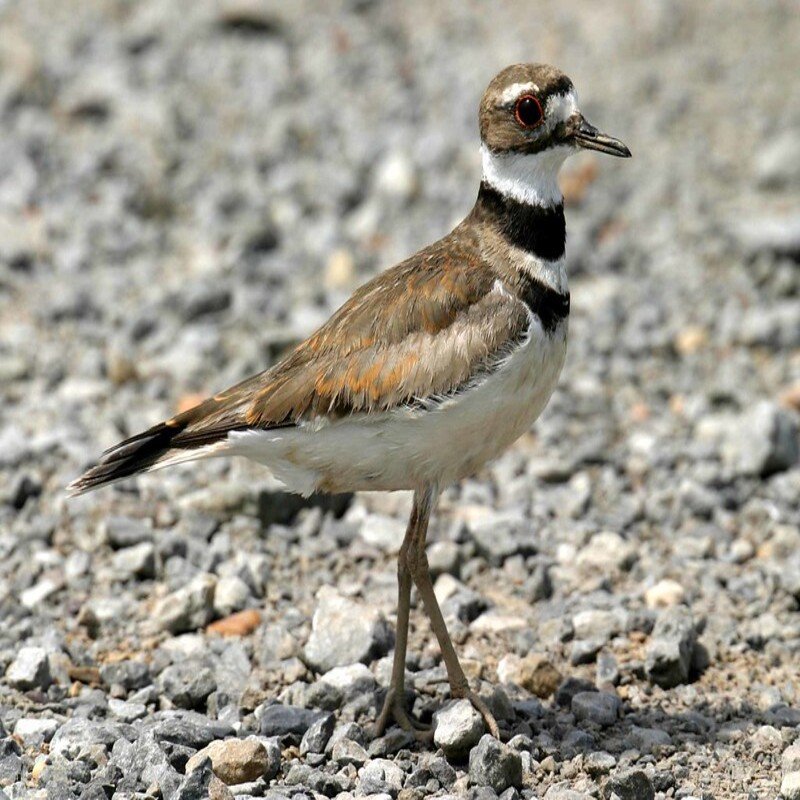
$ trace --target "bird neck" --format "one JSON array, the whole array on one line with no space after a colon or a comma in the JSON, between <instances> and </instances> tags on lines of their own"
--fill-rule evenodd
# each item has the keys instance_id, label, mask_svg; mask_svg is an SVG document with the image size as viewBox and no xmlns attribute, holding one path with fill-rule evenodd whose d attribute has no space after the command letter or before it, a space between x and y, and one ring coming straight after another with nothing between
<instances>
[{"instance_id":1,"label":"bird neck","mask_svg":"<svg viewBox=\"0 0 800 800\"><path fill-rule=\"evenodd\" d=\"M541 194L537 194L538 202L532 202L529 193L527 201L520 199L519 193L503 192L503 183L491 180L497 173L487 175L485 169L474 211L475 219L492 231L492 239L501 249L494 254L500 256L499 260L524 282L532 280L562 295L568 294L568 284L565 266L565 247L566 235L565 220L561 195L548 194L549 202L541 202Z\"/></svg>"},{"instance_id":2,"label":"bird neck","mask_svg":"<svg viewBox=\"0 0 800 800\"><path fill-rule=\"evenodd\" d=\"M571 152L570 148L563 146L551 147L537 153L521 153L515 152L501 153L493 152L485 144L481 146L482 168L482 181L492 187L502 195L525 205L548 208L563 205L563 199L557 178L560 167Z\"/></svg>"}]
</instances>

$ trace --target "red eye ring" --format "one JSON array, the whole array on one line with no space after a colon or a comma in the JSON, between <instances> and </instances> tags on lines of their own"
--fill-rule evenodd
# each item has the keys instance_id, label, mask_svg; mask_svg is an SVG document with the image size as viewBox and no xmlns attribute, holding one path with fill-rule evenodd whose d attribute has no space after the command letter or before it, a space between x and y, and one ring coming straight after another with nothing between
<instances>
[{"instance_id":1,"label":"red eye ring","mask_svg":"<svg viewBox=\"0 0 800 800\"><path fill-rule=\"evenodd\" d=\"M538 98L531 94L526 94L517 99L514 111L516 121L522 127L528 129L534 129L544 122L544 115L541 104Z\"/></svg>"}]
</instances>

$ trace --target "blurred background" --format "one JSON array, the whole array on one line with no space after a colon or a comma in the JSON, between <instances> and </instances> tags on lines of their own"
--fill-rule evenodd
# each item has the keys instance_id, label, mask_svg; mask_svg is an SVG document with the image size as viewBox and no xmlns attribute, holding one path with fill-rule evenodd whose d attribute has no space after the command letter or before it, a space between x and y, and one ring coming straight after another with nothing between
<instances>
[{"instance_id":1,"label":"blurred background","mask_svg":"<svg viewBox=\"0 0 800 800\"><path fill-rule=\"evenodd\" d=\"M188 707L246 732L260 729L259 703L279 697L313 708L308 691L324 665L361 660L384 685L387 646L316 662L307 652L318 587L326 584L391 618L394 611L394 551L401 540L408 498L363 496L312 507L276 492L263 470L239 463L213 462L162 472L66 504L62 487L109 445L265 367L319 324L365 279L447 232L472 207L480 178L476 105L491 76L511 62L544 60L572 77L589 120L627 143L635 156L626 163L582 153L564 168L572 306L570 349L560 388L530 436L479 476L447 491L431 536L457 625L463 653L487 682L518 682L501 659L543 653L562 674L615 685L623 710L610 728L548 698L537 723L512 710L507 728L527 725L535 764L553 755L555 768L526 772L526 788L542 792L560 781L591 794L605 780L573 760L599 748L616 755L620 766L645 766L657 793L711 797L776 796L781 779L781 754L800 726L800 467L800 6L796 1L640 0L633 2L349 2L0 0L0 674L0 737L33 718L0 785L77 797L107 766L76 777L69 747L54 748L32 784L29 771L87 698L98 726L120 718L107 705L149 688L137 726L188 703L173 697L178 663L213 675L213 688ZM647 661L665 612L689 618L691 665L678 665L678 690L664 690ZM424 716L441 701L437 651L424 623L412 636ZM185 638L243 608L257 613L242 639ZM48 675L14 679L20 647L45 652ZM146 678L124 681L106 665L145 663ZM337 720L365 721L374 710L338 705ZM183 777L179 757L161 782L166 797ZM658 729L667 740L637 740L635 731ZM127 763L132 791L147 782ZM183 602L189 608L178 623L166 612ZM607 656L618 669L597 675ZM645 761L620 757L633 748Z\"/></svg>"}]
</instances>

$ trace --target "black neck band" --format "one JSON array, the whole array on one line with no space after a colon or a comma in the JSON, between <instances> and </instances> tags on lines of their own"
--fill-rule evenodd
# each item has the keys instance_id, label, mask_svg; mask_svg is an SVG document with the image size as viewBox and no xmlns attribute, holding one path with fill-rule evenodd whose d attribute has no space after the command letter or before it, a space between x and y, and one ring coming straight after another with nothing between
<instances>
[{"instance_id":1,"label":"black neck band","mask_svg":"<svg viewBox=\"0 0 800 800\"><path fill-rule=\"evenodd\" d=\"M490 218L509 244L541 259L551 261L560 259L564 256L566 234L563 204L550 207L526 204L502 194L484 180L478 194L477 206L481 213Z\"/></svg>"}]
</instances>

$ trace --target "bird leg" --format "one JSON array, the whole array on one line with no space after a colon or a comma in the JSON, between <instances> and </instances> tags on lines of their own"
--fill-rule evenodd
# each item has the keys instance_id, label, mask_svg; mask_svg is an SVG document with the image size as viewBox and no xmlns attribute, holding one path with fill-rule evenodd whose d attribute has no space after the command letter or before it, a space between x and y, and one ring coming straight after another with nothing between
<instances>
[{"instance_id":1,"label":"bird leg","mask_svg":"<svg viewBox=\"0 0 800 800\"><path fill-rule=\"evenodd\" d=\"M490 733L496 738L500 738L499 728L493 715L483 700L470 689L468 681L459 662L434 591L425 550L427 530L431 509L437 493L433 487L427 487L424 491L414 493L415 510L419 506L419 524L413 526L413 536L405 554L408 569L420 595L438 642L446 668L451 689L451 698L467 698L482 717Z\"/></svg>"},{"instance_id":2,"label":"bird leg","mask_svg":"<svg viewBox=\"0 0 800 800\"><path fill-rule=\"evenodd\" d=\"M384 704L375 726L375 736L382 735L392 717L405 730L411 732L419 739L430 739L431 733L410 717L405 708L405 673L412 579L407 562L407 554L420 523L427 527L427 516L421 517L417 493L415 493L412 510L405 536L398 557L398 603L395 647L391 683L385 699Z\"/></svg>"}]
</instances>

